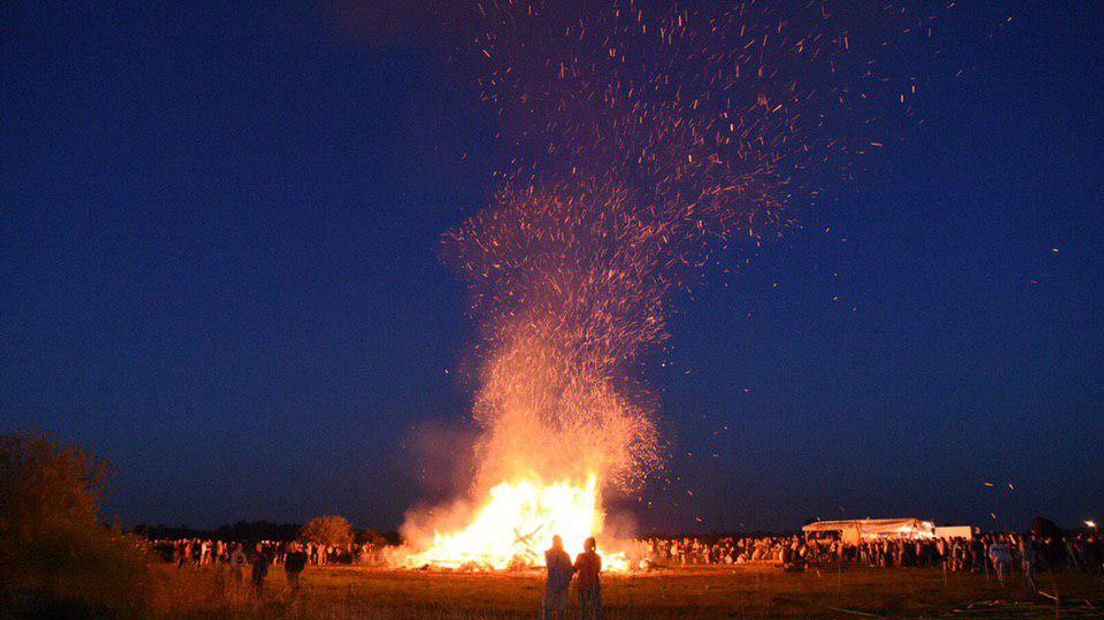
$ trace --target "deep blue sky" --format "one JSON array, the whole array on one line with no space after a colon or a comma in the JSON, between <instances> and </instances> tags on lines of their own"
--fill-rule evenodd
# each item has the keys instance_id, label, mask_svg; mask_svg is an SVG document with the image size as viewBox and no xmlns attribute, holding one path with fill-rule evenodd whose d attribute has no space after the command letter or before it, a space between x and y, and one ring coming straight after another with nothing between
<instances>
[{"instance_id":1,"label":"deep blue sky","mask_svg":"<svg viewBox=\"0 0 1104 620\"><path fill-rule=\"evenodd\" d=\"M478 104L475 86L446 62L448 38L426 24L376 23L372 12L319 7L219 8L217 4L60 7L44 2L7 2L0 12L0 431L42 427L112 458L119 472L110 508L126 520L210 526L241 518L293 521L338 511L363 526L394 527L409 506L440 491L441 462L463 458L471 385L462 380L472 334L460 281L438 260L438 236L484 203L495 156L493 118ZM765 250L724 286L719 281L678 304L671 369L649 371L663 399L663 429L671 439L670 484L654 483L632 512L643 529L792 528L808 517L909 515L1017 527L1038 513L1071 525L1104 509L1104 239L1104 4L1035 2L960 6L918 105L922 123L905 124L861 178L803 216L805 227ZM426 450L425 428L439 444Z\"/></svg>"}]
</instances>

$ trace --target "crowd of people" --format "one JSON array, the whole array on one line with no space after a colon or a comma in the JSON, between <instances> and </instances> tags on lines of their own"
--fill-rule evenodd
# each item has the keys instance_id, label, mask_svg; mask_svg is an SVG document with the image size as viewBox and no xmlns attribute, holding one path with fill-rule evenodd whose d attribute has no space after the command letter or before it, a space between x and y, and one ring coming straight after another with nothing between
<instances>
[{"instance_id":1,"label":"crowd of people","mask_svg":"<svg viewBox=\"0 0 1104 620\"><path fill-rule=\"evenodd\" d=\"M178 567L224 565L233 564L235 555L240 554L250 557L256 554L263 554L273 565L283 565L293 546L299 546L306 557L306 564L313 566L322 566L330 564L346 564L369 565L381 563L381 546L371 543L351 543L343 545L326 545L310 542L301 543L265 540L249 545L240 542L193 538L176 539L159 539L150 541L151 546L164 560L174 562Z\"/></svg>"},{"instance_id":2,"label":"crowd of people","mask_svg":"<svg viewBox=\"0 0 1104 620\"><path fill-rule=\"evenodd\" d=\"M652 562L662 565L773 563L791 570L830 564L855 565L886 568L919 566L942 567L952 572L975 572L992 571L1001 575L1012 569L1020 569L1032 579L1037 570L1061 568L1101 572L1104 559L1104 542L1093 533L1083 533L1065 537L1039 537L1029 534L1004 533L982 535L969 538L883 538L849 545L837 538L809 538L801 535L781 536L650 538L644 541Z\"/></svg>"},{"instance_id":3,"label":"crowd of people","mask_svg":"<svg viewBox=\"0 0 1104 620\"><path fill-rule=\"evenodd\" d=\"M258 593L262 592L271 566L282 566L292 593L298 592L301 575L308 566L324 566L330 564L351 564L370 565L381 563L381 547L372 543L336 545L325 545L312 542L262 541L252 544L239 542L196 538L156 539L149 541L151 549L179 569L204 567L227 568L234 582L245 584L247 579Z\"/></svg>"},{"instance_id":4,"label":"crowd of people","mask_svg":"<svg viewBox=\"0 0 1104 620\"><path fill-rule=\"evenodd\" d=\"M801 571L810 565L857 565L881 568L927 566L954 572L982 572L994 575L1003 588L1007 574L1019 569L1034 589L1037 571L1067 569L1104 573L1104 543L1093 533L1083 533L1072 536L995 533L980 536L947 538L939 537L877 537L851 545L834 536L800 536L721 537L710 541L695 537L673 538L652 538L642 541L650 554L650 563L715 564L775 563L787 570ZM595 538L587 538L582 554L572 563L559 536L554 536L552 547L545 552L545 593L542 600L544 620L563 619L567 605L569 585L576 574L580 610L584 619L601 617L601 557L596 552Z\"/></svg>"},{"instance_id":5,"label":"crowd of people","mask_svg":"<svg viewBox=\"0 0 1104 620\"><path fill-rule=\"evenodd\" d=\"M1104 574L1104 542L1092 531L1066 536L1004 533L952 538L874 538L853 545L838 537L797 535L697 537L653 537L638 541L647 557L645 564L654 567L702 565L774 564L789 572L829 566L866 566L876 568L933 567L956 573L983 573L997 577L1003 587L1008 574L1019 571L1034 588L1038 571L1075 570ZM253 544L206 539L150 540L151 546L179 568L214 566L227 568L237 583L249 582L258 594L262 593L271 565L282 566L289 589L294 594L299 591L300 577L307 567L334 564L383 564L381 547L372 543L327 545L310 542L263 541ZM542 598L542 616L547 620L564 618L570 584L575 580L582 618L601 618L601 556L597 554L595 538L587 538L583 551L573 562L564 549L560 536L554 536L552 547L545 552L545 592Z\"/></svg>"},{"instance_id":6,"label":"crowd of people","mask_svg":"<svg viewBox=\"0 0 1104 620\"><path fill-rule=\"evenodd\" d=\"M698 537L651 537L639 541L651 568L699 565L771 564L792 571L831 565L884 568L899 567L936 567L955 573L991 573L1002 579L1008 573L1016 571L1033 580L1038 571L1062 569L1104 573L1104 540L1089 531L1067 536L1044 536L1014 533L987 534L966 538L880 538L849 545L837 537L790 535ZM212 566L229 567L239 580L244 580L247 570L256 587L262 587L269 566L283 566L294 579L307 567L336 564L373 566L384 564L384 549L380 544L366 543L327 545L309 542L263 541L248 544L230 541L186 538L150 540L151 547L166 561L172 562L179 568Z\"/></svg>"}]
</instances>

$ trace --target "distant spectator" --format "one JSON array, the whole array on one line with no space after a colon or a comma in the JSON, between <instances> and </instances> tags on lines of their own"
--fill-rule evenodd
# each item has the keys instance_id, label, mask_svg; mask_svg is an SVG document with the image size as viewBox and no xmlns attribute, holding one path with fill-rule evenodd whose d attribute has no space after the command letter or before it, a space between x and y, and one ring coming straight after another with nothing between
<instances>
[{"instance_id":1,"label":"distant spectator","mask_svg":"<svg viewBox=\"0 0 1104 620\"><path fill-rule=\"evenodd\" d=\"M270 562L266 554L262 545L258 544L256 547L256 553L252 562L252 570L251 579L254 587L258 594L263 591L264 581L267 575Z\"/></svg>"},{"instance_id":2,"label":"distant spectator","mask_svg":"<svg viewBox=\"0 0 1104 620\"><path fill-rule=\"evenodd\" d=\"M235 582L240 584L245 582L245 568L248 562L246 556L240 543L235 543L229 559L232 573Z\"/></svg>"},{"instance_id":3,"label":"distant spectator","mask_svg":"<svg viewBox=\"0 0 1104 620\"><path fill-rule=\"evenodd\" d=\"M1011 566L1012 560L1010 552L1007 546L998 541L991 544L988 550L988 556L992 563L1002 588L1005 584L1005 576Z\"/></svg>"},{"instance_id":4,"label":"distant spectator","mask_svg":"<svg viewBox=\"0 0 1104 620\"><path fill-rule=\"evenodd\" d=\"M289 585L293 593L298 593L300 585L300 577L306 566L307 562L307 557L306 552L302 551L299 544L292 543L287 552L284 565Z\"/></svg>"}]
</instances>

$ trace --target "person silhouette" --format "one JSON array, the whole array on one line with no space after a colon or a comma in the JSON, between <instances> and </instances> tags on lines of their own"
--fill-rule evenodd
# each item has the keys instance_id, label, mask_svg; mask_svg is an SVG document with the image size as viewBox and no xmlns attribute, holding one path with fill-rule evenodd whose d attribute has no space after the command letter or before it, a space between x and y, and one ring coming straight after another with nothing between
<instances>
[{"instance_id":1,"label":"person silhouette","mask_svg":"<svg viewBox=\"0 0 1104 620\"><path fill-rule=\"evenodd\" d=\"M252 570L251 577L252 583L258 595L263 591L264 581L269 569L270 560L265 552L264 548L261 544L257 544L255 548L255 555L252 561Z\"/></svg>"},{"instance_id":2,"label":"person silhouette","mask_svg":"<svg viewBox=\"0 0 1104 620\"><path fill-rule=\"evenodd\" d=\"M565 617L570 583L574 572L570 557L563 548L562 538L558 535L554 535L552 539L552 547L545 551L546 572L546 587L544 601L544 620L561 619Z\"/></svg>"},{"instance_id":3,"label":"person silhouette","mask_svg":"<svg viewBox=\"0 0 1104 620\"><path fill-rule=\"evenodd\" d=\"M596 551L596 539L590 536L584 543L584 552L578 555L573 567L575 571L579 573L577 584L581 610L581 619L586 619L599 620L602 614L600 576L602 565L602 558Z\"/></svg>"}]
</instances>

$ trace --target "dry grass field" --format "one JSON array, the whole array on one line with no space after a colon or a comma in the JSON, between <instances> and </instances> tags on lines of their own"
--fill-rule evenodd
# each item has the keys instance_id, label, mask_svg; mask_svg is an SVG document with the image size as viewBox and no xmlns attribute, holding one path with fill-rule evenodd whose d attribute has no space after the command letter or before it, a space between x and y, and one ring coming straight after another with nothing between
<instances>
[{"instance_id":1,"label":"dry grass field","mask_svg":"<svg viewBox=\"0 0 1104 620\"><path fill-rule=\"evenodd\" d=\"M1029 589L1023 577L1013 574L1003 590L994 578L983 575L947 575L932 569L857 569L788 573L766 566L673 569L628 576L604 576L605 618L741 618L746 617L827 618L900 617L913 618L1104 617L1104 578L1069 572L1042 576L1040 588L1052 596L1057 589L1060 604ZM266 591L260 598L210 571L166 568L162 576L171 594L168 610L173 617L300 618L446 618L453 619L532 618L538 615L541 587L540 573L473 574L336 567L307 569L299 596L290 596L281 568L273 569ZM569 617L575 618L579 612L573 596Z\"/></svg>"}]
</instances>

